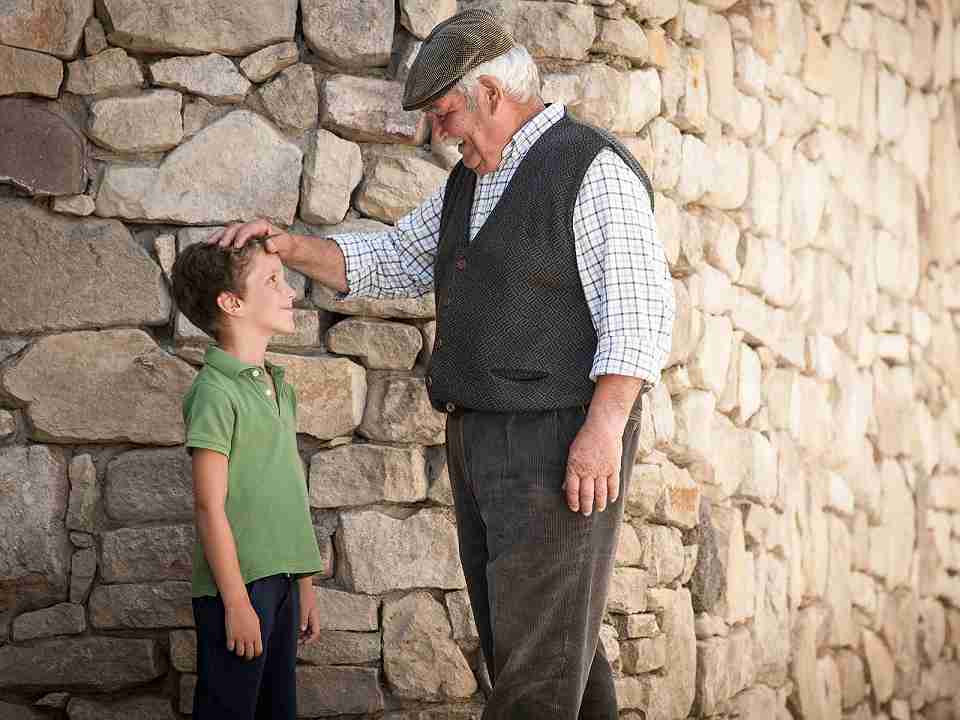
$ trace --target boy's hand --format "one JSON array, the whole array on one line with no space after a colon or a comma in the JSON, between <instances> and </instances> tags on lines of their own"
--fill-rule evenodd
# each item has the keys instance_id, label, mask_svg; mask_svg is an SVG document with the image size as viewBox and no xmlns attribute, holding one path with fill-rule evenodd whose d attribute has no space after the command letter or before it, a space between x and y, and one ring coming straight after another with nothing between
<instances>
[{"instance_id":1,"label":"boy's hand","mask_svg":"<svg viewBox=\"0 0 960 720\"><path fill-rule=\"evenodd\" d=\"M268 252L278 254L283 262L292 248L294 242L288 233L265 220L261 219L252 222L232 224L212 234L206 241L210 244L217 244L222 248L241 248L250 240L256 238L267 238L264 246Z\"/></svg>"},{"instance_id":2,"label":"boy's hand","mask_svg":"<svg viewBox=\"0 0 960 720\"><path fill-rule=\"evenodd\" d=\"M316 595L309 577L298 581L300 602L300 627L299 642L306 644L316 641L319 636L319 611L316 605Z\"/></svg>"},{"instance_id":3,"label":"boy's hand","mask_svg":"<svg viewBox=\"0 0 960 720\"><path fill-rule=\"evenodd\" d=\"M227 649L248 660L258 657L263 653L263 647L261 630L259 618L249 601L244 604L226 607L225 614Z\"/></svg>"}]
</instances>

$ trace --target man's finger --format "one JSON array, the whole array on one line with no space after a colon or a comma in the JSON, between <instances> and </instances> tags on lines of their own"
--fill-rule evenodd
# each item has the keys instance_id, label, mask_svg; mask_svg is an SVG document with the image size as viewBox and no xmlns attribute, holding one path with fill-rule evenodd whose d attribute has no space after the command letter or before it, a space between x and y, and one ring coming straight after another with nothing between
<instances>
[{"instance_id":1,"label":"man's finger","mask_svg":"<svg viewBox=\"0 0 960 720\"><path fill-rule=\"evenodd\" d=\"M595 490L595 477L581 479L579 497L580 512L582 512L585 517L589 517L593 511L593 507Z\"/></svg>"},{"instance_id":2,"label":"man's finger","mask_svg":"<svg viewBox=\"0 0 960 720\"><path fill-rule=\"evenodd\" d=\"M572 471L568 469L564 485L564 489L567 503L571 511L575 512L579 512L580 482L580 478Z\"/></svg>"},{"instance_id":3,"label":"man's finger","mask_svg":"<svg viewBox=\"0 0 960 720\"><path fill-rule=\"evenodd\" d=\"M607 503L607 494L608 488L607 483L607 479L597 477L595 483L595 507L598 512L602 512L605 510Z\"/></svg>"},{"instance_id":4,"label":"man's finger","mask_svg":"<svg viewBox=\"0 0 960 720\"><path fill-rule=\"evenodd\" d=\"M620 486L620 477L619 472L614 472L607 477L608 502L612 504L616 502L619 496Z\"/></svg>"},{"instance_id":5,"label":"man's finger","mask_svg":"<svg viewBox=\"0 0 960 720\"><path fill-rule=\"evenodd\" d=\"M257 638L254 649L254 657L259 657L263 651L262 638Z\"/></svg>"},{"instance_id":6,"label":"man's finger","mask_svg":"<svg viewBox=\"0 0 960 720\"><path fill-rule=\"evenodd\" d=\"M214 236L211 237L211 242L213 242L213 237L217 237L216 243L222 248L226 248L231 246L234 237L240 225L238 224L231 224L217 232Z\"/></svg>"},{"instance_id":7,"label":"man's finger","mask_svg":"<svg viewBox=\"0 0 960 720\"><path fill-rule=\"evenodd\" d=\"M213 233L209 236L207 238L205 242L208 244L215 244L219 243L225 231L225 228L220 228Z\"/></svg>"}]
</instances>

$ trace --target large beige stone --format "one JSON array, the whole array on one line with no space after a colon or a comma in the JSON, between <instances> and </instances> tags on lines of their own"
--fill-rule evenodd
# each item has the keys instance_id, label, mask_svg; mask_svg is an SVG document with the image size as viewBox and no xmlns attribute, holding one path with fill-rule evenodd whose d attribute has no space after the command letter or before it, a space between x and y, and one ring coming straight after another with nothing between
<instances>
[{"instance_id":1,"label":"large beige stone","mask_svg":"<svg viewBox=\"0 0 960 720\"><path fill-rule=\"evenodd\" d=\"M883 578L890 589L910 582L913 560L913 548L916 535L914 514L915 510L914 499L903 471L899 464L891 460L885 460L881 465L880 479L883 489L883 501L880 524L869 529L869 569L875 575Z\"/></svg>"},{"instance_id":2,"label":"large beige stone","mask_svg":"<svg viewBox=\"0 0 960 720\"><path fill-rule=\"evenodd\" d=\"M278 125L295 130L307 130L315 127L317 123L319 98L313 69L310 65L299 63L285 70L267 84L259 88L259 94L264 106Z\"/></svg>"},{"instance_id":3,"label":"large beige stone","mask_svg":"<svg viewBox=\"0 0 960 720\"><path fill-rule=\"evenodd\" d=\"M32 437L67 442L129 442L145 444L170 445L182 443L184 434L180 400L192 381L194 372L189 366L164 352L146 333L138 330L113 330L98 332L80 332L49 336L38 342L0 377L0 386L9 394L28 404L27 413L33 426ZM98 407L98 413L89 413L90 407Z\"/></svg>"},{"instance_id":4,"label":"large beige stone","mask_svg":"<svg viewBox=\"0 0 960 720\"><path fill-rule=\"evenodd\" d=\"M267 360L285 368L285 379L296 388L298 401L298 431L322 439L327 439L350 434L360 423L364 415L364 400L367 389L367 382L363 368L345 358L326 356L311 357L268 353Z\"/></svg>"},{"instance_id":5,"label":"large beige stone","mask_svg":"<svg viewBox=\"0 0 960 720\"><path fill-rule=\"evenodd\" d=\"M400 4L401 14L401 24L411 32L417 38L425 39L436 25L454 15L457 11L457 5L456 0L403 0Z\"/></svg>"},{"instance_id":6,"label":"large beige stone","mask_svg":"<svg viewBox=\"0 0 960 720\"><path fill-rule=\"evenodd\" d=\"M701 489L691 477L688 470L675 467L668 462L662 465L646 464L638 464L635 468L626 502L630 513L646 518L653 522L668 524L687 531L698 523L700 505Z\"/></svg>"},{"instance_id":7,"label":"large beige stone","mask_svg":"<svg viewBox=\"0 0 960 720\"><path fill-rule=\"evenodd\" d=\"M113 44L143 52L200 54L205 53L217 53L230 56L245 55L262 47L293 39L297 13L297 0L281 0L267 4L251 0L200 0L177 7L174 13L168 5L147 0L105 0L103 6L112 29L108 40Z\"/></svg>"},{"instance_id":8,"label":"large beige stone","mask_svg":"<svg viewBox=\"0 0 960 720\"><path fill-rule=\"evenodd\" d=\"M4 261L0 266L0 333L29 333L117 325L158 325L167 323L170 310L170 299L159 268L119 222L108 220L77 220L50 213L31 203L12 199L0 199L0 209L6 221L0 229L0 242L4 247Z\"/></svg>"},{"instance_id":9,"label":"large beige stone","mask_svg":"<svg viewBox=\"0 0 960 720\"><path fill-rule=\"evenodd\" d=\"M94 588L89 601L90 624L95 628L109 630L138 630L195 626L191 603L190 582L169 581L156 584L140 584L100 585Z\"/></svg>"},{"instance_id":10,"label":"large beige stone","mask_svg":"<svg viewBox=\"0 0 960 720\"><path fill-rule=\"evenodd\" d=\"M66 91L73 94L101 96L117 94L138 90L145 82L139 63L120 48L110 48L96 55L69 63L67 69Z\"/></svg>"},{"instance_id":11,"label":"large beige stone","mask_svg":"<svg viewBox=\"0 0 960 720\"><path fill-rule=\"evenodd\" d=\"M869 672L870 682L875 700L879 703L884 703L890 698L894 691L895 675L894 663L889 651L880 638L870 630L864 629L862 633L862 642Z\"/></svg>"},{"instance_id":12,"label":"large beige stone","mask_svg":"<svg viewBox=\"0 0 960 720\"><path fill-rule=\"evenodd\" d=\"M91 105L88 133L97 144L114 151L135 153L164 151L177 146L183 137L182 110L182 95L178 92L167 90L146 91L143 95L100 99Z\"/></svg>"},{"instance_id":13,"label":"large beige stone","mask_svg":"<svg viewBox=\"0 0 960 720\"><path fill-rule=\"evenodd\" d=\"M596 37L597 29L592 7L551 1L547 2L520 0L519 9L514 35L517 42L527 48L535 58L562 58L576 60L581 60L585 58Z\"/></svg>"},{"instance_id":14,"label":"large beige stone","mask_svg":"<svg viewBox=\"0 0 960 720\"><path fill-rule=\"evenodd\" d=\"M446 415L432 408L423 378L396 375L387 373L375 373L369 379L369 387L366 406L358 433L375 441L394 443L401 442L434 445L442 444L444 440Z\"/></svg>"},{"instance_id":15,"label":"large beige stone","mask_svg":"<svg viewBox=\"0 0 960 720\"><path fill-rule=\"evenodd\" d=\"M599 19L599 30L593 50L624 57L639 65L649 59L649 44L641 27L633 20L627 17L617 19Z\"/></svg>"},{"instance_id":16,"label":"large beige stone","mask_svg":"<svg viewBox=\"0 0 960 720\"><path fill-rule=\"evenodd\" d=\"M312 507L338 507L369 504L385 501L399 503L417 502L425 499L427 494L426 459L419 448L396 448L367 444L351 444L320 452L312 456L310 466L310 498Z\"/></svg>"},{"instance_id":17,"label":"large beige stone","mask_svg":"<svg viewBox=\"0 0 960 720\"><path fill-rule=\"evenodd\" d=\"M366 215L387 223L393 223L421 204L446 181L447 172L432 162L432 156L422 149L406 148L388 145L365 145L362 149L364 164L364 177L358 189L355 202L358 209Z\"/></svg>"},{"instance_id":18,"label":"large beige stone","mask_svg":"<svg viewBox=\"0 0 960 720\"><path fill-rule=\"evenodd\" d=\"M734 84L734 71L735 63L732 37L728 20L720 14L710 14L708 22L703 47L706 78L708 82L709 106L710 112L713 117L727 124L733 124L735 120L736 92Z\"/></svg>"},{"instance_id":19,"label":"large beige stone","mask_svg":"<svg viewBox=\"0 0 960 720\"><path fill-rule=\"evenodd\" d=\"M361 78L344 75L334 75L323 82L321 89L321 124L341 136L355 141L389 143L416 144L422 143L426 136L428 127L423 113L403 111L401 105L403 87L402 83L372 78Z\"/></svg>"},{"instance_id":20,"label":"large beige stone","mask_svg":"<svg viewBox=\"0 0 960 720\"><path fill-rule=\"evenodd\" d=\"M266 47L250 55L242 60L239 65L241 71L251 82L259 83L264 81L297 62L299 55L299 49L295 42L284 42Z\"/></svg>"},{"instance_id":21,"label":"large beige stone","mask_svg":"<svg viewBox=\"0 0 960 720\"><path fill-rule=\"evenodd\" d=\"M340 138L326 130L318 128L306 153L301 186L300 216L307 222L328 225L340 223L344 218L350 206L351 195L362 179L363 167L360 147L354 143Z\"/></svg>"},{"instance_id":22,"label":"large beige stone","mask_svg":"<svg viewBox=\"0 0 960 720\"><path fill-rule=\"evenodd\" d=\"M370 713L375 714L382 712L384 708L384 697L380 686L379 671L376 667L321 667L297 666L297 717L337 716L342 714L353 715Z\"/></svg>"},{"instance_id":23,"label":"large beige stone","mask_svg":"<svg viewBox=\"0 0 960 720\"><path fill-rule=\"evenodd\" d=\"M86 454L75 455L71 460L68 473L71 487L69 504L66 520L67 529L86 532L95 532L96 516L101 495L101 490L97 480L97 472L90 455Z\"/></svg>"},{"instance_id":24,"label":"large beige stone","mask_svg":"<svg viewBox=\"0 0 960 720\"><path fill-rule=\"evenodd\" d=\"M697 137L691 134L684 134L682 142L680 174L675 192L677 198L682 204L698 202L711 187L716 169L713 154L708 146Z\"/></svg>"},{"instance_id":25,"label":"large beige stone","mask_svg":"<svg viewBox=\"0 0 960 720\"><path fill-rule=\"evenodd\" d=\"M756 575L753 553L745 549L745 543L742 518L739 510L718 506L713 506L713 516L720 559L726 572L725 591L722 603L723 615L729 624L741 622L753 617L755 610L754 599Z\"/></svg>"},{"instance_id":26,"label":"large beige stone","mask_svg":"<svg viewBox=\"0 0 960 720\"><path fill-rule=\"evenodd\" d=\"M471 696L477 689L477 684L469 665L453 638L450 625L443 607L427 592L415 592L397 599L386 599L383 610L383 637L384 673L393 693L402 698L431 701L462 699Z\"/></svg>"},{"instance_id":27,"label":"large beige stone","mask_svg":"<svg viewBox=\"0 0 960 720\"><path fill-rule=\"evenodd\" d=\"M175 57L161 60L150 65L149 70L154 84L201 96L214 103L242 103L251 87L250 82L242 76L232 62L221 55L215 53L198 57Z\"/></svg>"},{"instance_id":28,"label":"large beige stone","mask_svg":"<svg viewBox=\"0 0 960 720\"><path fill-rule=\"evenodd\" d=\"M28 2L18 0L4 5L0 17L0 44L48 53L64 59L71 59L77 55L84 28L94 9L93 0L32 0Z\"/></svg>"},{"instance_id":29,"label":"large beige stone","mask_svg":"<svg viewBox=\"0 0 960 720\"><path fill-rule=\"evenodd\" d=\"M82 633L86 627L86 621L83 606L76 604L62 603L45 609L23 614L17 617L12 626L12 637L15 642L19 642L60 635L70 635Z\"/></svg>"},{"instance_id":30,"label":"large beige stone","mask_svg":"<svg viewBox=\"0 0 960 720\"><path fill-rule=\"evenodd\" d=\"M125 528L104 533L102 537L100 572L103 581L109 583L124 583L169 580L186 580L190 578L191 561L195 534L192 525L138 528Z\"/></svg>"},{"instance_id":31,"label":"large beige stone","mask_svg":"<svg viewBox=\"0 0 960 720\"><path fill-rule=\"evenodd\" d=\"M64 73L62 62L46 54L12 47L0 46L0 96L26 93L52 98L58 97Z\"/></svg>"},{"instance_id":32,"label":"large beige stone","mask_svg":"<svg viewBox=\"0 0 960 720\"><path fill-rule=\"evenodd\" d=\"M28 688L39 689L70 687L77 691L110 692L149 682L161 676L165 671L156 641L148 639L85 637L47 640L30 646L18 646L10 645L0 648L0 687L8 689Z\"/></svg>"},{"instance_id":33,"label":"large beige stone","mask_svg":"<svg viewBox=\"0 0 960 720\"><path fill-rule=\"evenodd\" d=\"M332 631L352 631L364 633L375 631L379 628L378 614L380 603L378 599L367 595L349 593L327 587L314 587L320 618L320 629Z\"/></svg>"},{"instance_id":34,"label":"large beige stone","mask_svg":"<svg viewBox=\"0 0 960 720\"><path fill-rule=\"evenodd\" d=\"M66 461L60 451L40 445L6 447L0 450L0 525L4 530L0 537L0 625L5 627L12 614L20 610L41 607L66 599L71 551L63 518L67 510L68 486Z\"/></svg>"},{"instance_id":35,"label":"large beige stone","mask_svg":"<svg viewBox=\"0 0 960 720\"><path fill-rule=\"evenodd\" d=\"M356 69L366 67L387 65L392 45L395 20L395 4L386 0L377 0L365 3L355 3L348 0L303 0L301 4L304 32L308 44L323 59L338 66Z\"/></svg>"},{"instance_id":36,"label":"large beige stone","mask_svg":"<svg viewBox=\"0 0 960 720\"><path fill-rule=\"evenodd\" d=\"M717 396L721 395L725 386L729 367L732 342L732 324L727 316L704 315L704 330L698 347L694 350L688 368L691 380L696 388L712 391Z\"/></svg>"},{"instance_id":37,"label":"large beige stone","mask_svg":"<svg viewBox=\"0 0 960 720\"><path fill-rule=\"evenodd\" d=\"M663 674L647 674L639 678L641 687L649 702L645 708L647 720L667 720L687 717L693 705L695 694L696 662L696 641L693 613L689 591L685 589L674 590L657 588L649 590L647 594L649 609L658 613L667 642L667 656Z\"/></svg>"},{"instance_id":38,"label":"large beige stone","mask_svg":"<svg viewBox=\"0 0 960 720\"><path fill-rule=\"evenodd\" d=\"M682 55L684 78L684 89L683 94L679 99L674 120L682 130L688 132L701 133L706 131L708 120L708 78L706 72L706 57L700 50L688 49Z\"/></svg>"},{"instance_id":39,"label":"large beige stone","mask_svg":"<svg viewBox=\"0 0 960 720\"><path fill-rule=\"evenodd\" d=\"M713 165L716 171L707 186L708 190L700 202L706 206L726 210L733 210L741 207L748 197L750 180L750 155L744 144L737 140L722 142L712 149Z\"/></svg>"},{"instance_id":40,"label":"large beige stone","mask_svg":"<svg viewBox=\"0 0 960 720\"><path fill-rule=\"evenodd\" d=\"M460 565L456 532L453 520L442 510L424 509L402 520L371 510L343 514L336 541L342 563L339 570L350 588L363 593L383 593L399 589L426 587L438 587L448 589L463 589L465 583Z\"/></svg>"},{"instance_id":41,"label":"large beige stone","mask_svg":"<svg viewBox=\"0 0 960 720\"><path fill-rule=\"evenodd\" d=\"M268 122L250 111L238 110L207 127L166 157L159 167L110 165L107 169L97 197L97 215L136 220L155 220L182 224L211 225L263 217L287 225L291 223L298 203L302 153L298 147L287 140Z\"/></svg>"},{"instance_id":42,"label":"large beige stone","mask_svg":"<svg viewBox=\"0 0 960 720\"><path fill-rule=\"evenodd\" d=\"M326 345L331 352L358 357L364 366L370 369L412 369L422 346L423 341L420 331L412 325L369 319L356 318L344 320L332 326L328 331L326 337Z\"/></svg>"},{"instance_id":43,"label":"large beige stone","mask_svg":"<svg viewBox=\"0 0 960 720\"><path fill-rule=\"evenodd\" d=\"M343 631L323 631L316 642L308 644L299 644L297 656L301 662L318 665L356 665L379 661L382 650L381 637L379 633L362 633Z\"/></svg>"},{"instance_id":44,"label":"large beige stone","mask_svg":"<svg viewBox=\"0 0 960 720\"><path fill-rule=\"evenodd\" d=\"M79 697L72 697L66 709L71 720L122 720L126 718L141 718L145 720L175 720L177 716L174 712L170 699L161 697L133 697L110 702L95 700Z\"/></svg>"},{"instance_id":45,"label":"large beige stone","mask_svg":"<svg viewBox=\"0 0 960 720\"><path fill-rule=\"evenodd\" d=\"M608 612L615 614L629 615L646 611L646 593L648 585L648 574L640 568L619 567L614 569L610 582L606 607Z\"/></svg>"}]
</instances>

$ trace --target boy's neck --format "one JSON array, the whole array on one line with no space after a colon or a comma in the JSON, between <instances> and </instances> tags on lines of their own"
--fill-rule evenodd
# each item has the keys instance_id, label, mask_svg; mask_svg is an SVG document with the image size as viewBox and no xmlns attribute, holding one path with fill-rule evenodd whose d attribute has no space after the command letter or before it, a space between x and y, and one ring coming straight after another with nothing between
<instances>
[{"instance_id":1,"label":"boy's neck","mask_svg":"<svg viewBox=\"0 0 960 720\"><path fill-rule=\"evenodd\" d=\"M217 342L222 350L245 363L263 367L266 349L270 338L263 338L255 335L243 337L239 337L232 333L224 332Z\"/></svg>"}]
</instances>

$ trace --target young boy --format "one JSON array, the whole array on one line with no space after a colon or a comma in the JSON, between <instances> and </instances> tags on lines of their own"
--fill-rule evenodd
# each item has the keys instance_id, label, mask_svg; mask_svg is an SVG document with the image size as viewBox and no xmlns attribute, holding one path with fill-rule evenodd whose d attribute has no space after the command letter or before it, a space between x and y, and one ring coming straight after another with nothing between
<instances>
[{"instance_id":1,"label":"young boy","mask_svg":"<svg viewBox=\"0 0 960 720\"><path fill-rule=\"evenodd\" d=\"M205 354L204 365L183 401L187 445L192 457L197 542L193 555L192 600L198 640L197 656L198 674L193 713L194 720L294 720L296 713L296 670L297 640L313 642L318 634L318 616L310 576L321 569L321 559L309 512L307 489L296 438L296 399L293 387L284 382L282 369L263 360L270 336L294 332L293 303L295 293L286 282L279 256L265 252L261 243L231 251L201 242L183 250L172 269L173 296L180 310L196 325L216 338Z\"/></svg>"}]
</instances>

